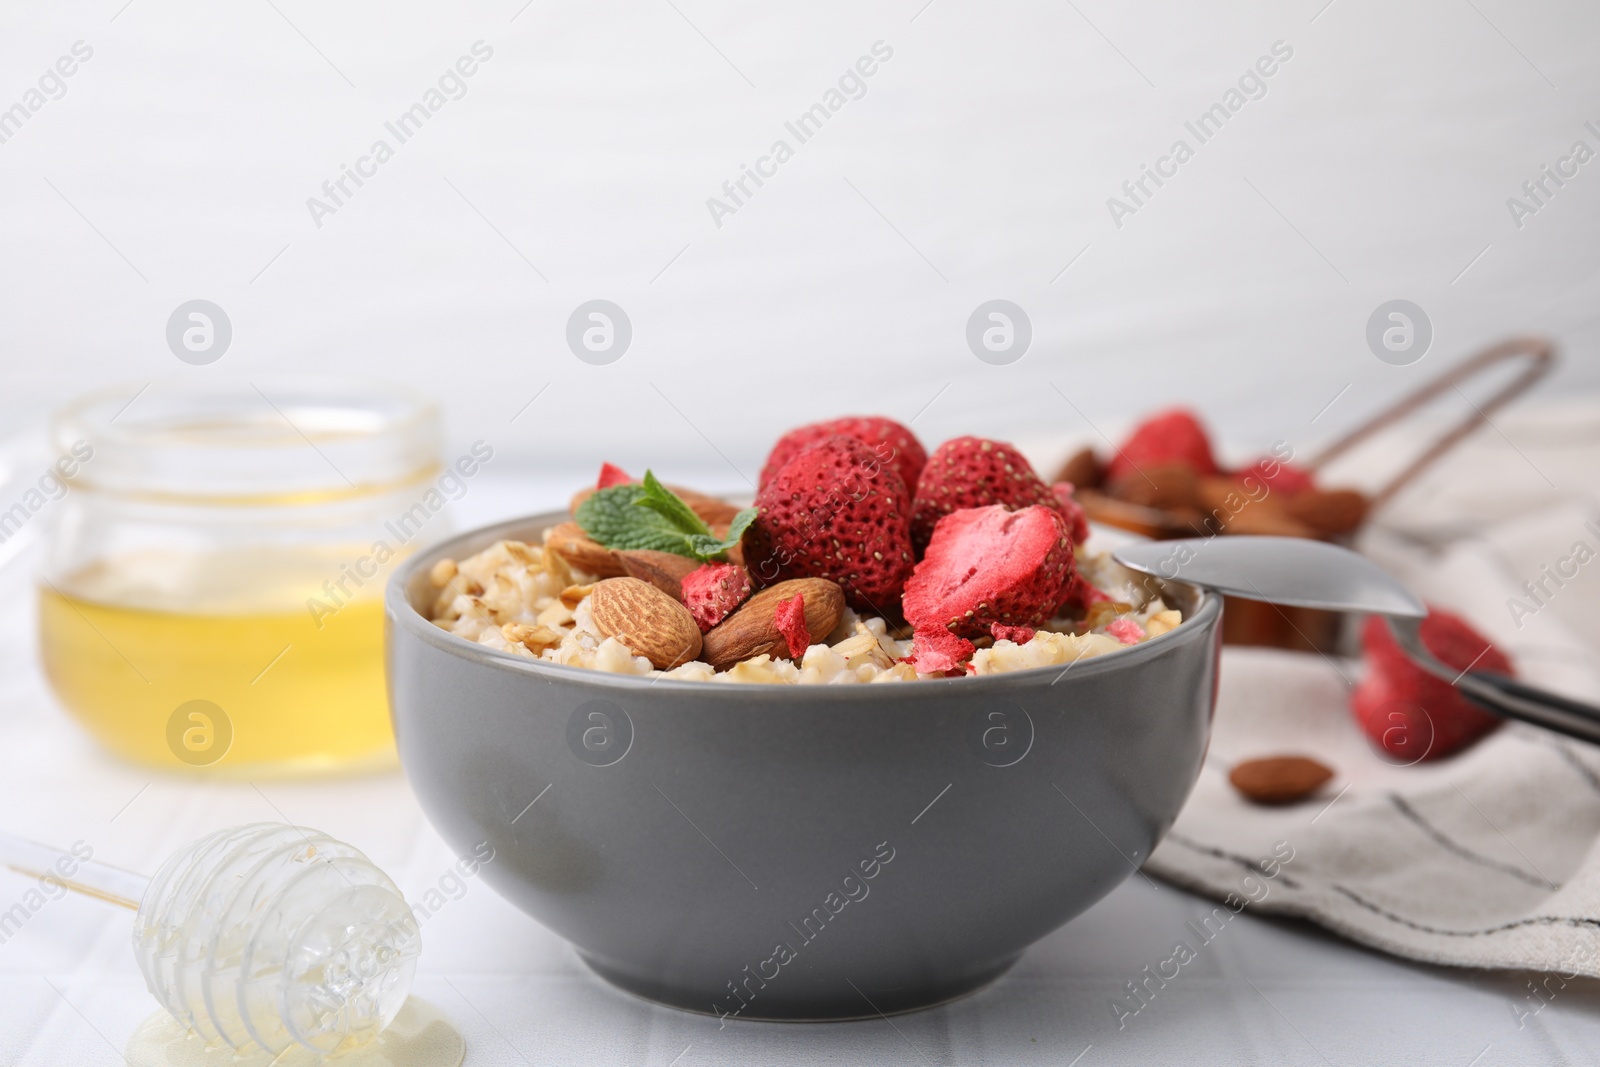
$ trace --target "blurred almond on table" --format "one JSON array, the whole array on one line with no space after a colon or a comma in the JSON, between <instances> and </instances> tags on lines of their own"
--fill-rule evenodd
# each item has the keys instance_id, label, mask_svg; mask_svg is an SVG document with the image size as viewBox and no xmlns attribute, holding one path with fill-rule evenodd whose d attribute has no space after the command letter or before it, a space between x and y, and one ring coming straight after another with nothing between
<instances>
[{"instance_id":1,"label":"blurred almond on table","mask_svg":"<svg viewBox=\"0 0 1600 1067\"><path fill-rule=\"evenodd\" d=\"M1252 802L1263 805L1281 805L1294 803L1307 798L1333 777L1333 770L1310 757L1283 755L1244 761L1236 764L1229 774L1229 781L1239 793Z\"/></svg>"}]
</instances>

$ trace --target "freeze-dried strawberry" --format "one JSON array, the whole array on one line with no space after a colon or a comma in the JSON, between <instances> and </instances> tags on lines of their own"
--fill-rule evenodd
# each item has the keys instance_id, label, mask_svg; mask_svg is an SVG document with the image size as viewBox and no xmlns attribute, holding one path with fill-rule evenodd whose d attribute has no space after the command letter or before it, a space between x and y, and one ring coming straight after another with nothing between
<instances>
[{"instance_id":1,"label":"freeze-dried strawberry","mask_svg":"<svg viewBox=\"0 0 1600 1067\"><path fill-rule=\"evenodd\" d=\"M1105 626L1105 633L1125 645L1132 645L1140 643L1145 638L1145 632L1134 619L1120 616Z\"/></svg>"},{"instance_id":2,"label":"freeze-dried strawberry","mask_svg":"<svg viewBox=\"0 0 1600 1067\"><path fill-rule=\"evenodd\" d=\"M944 628L962 637L986 634L992 625L1035 626L1051 617L1072 574L1073 548L1064 522L1055 507L1034 505L1013 512L1000 504L959 511L943 517L935 528L926 554L907 582L902 603L905 616L917 632Z\"/></svg>"},{"instance_id":3,"label":"freeze-dried strawberry","mask_svg":"<svg viewBox=\"0 0 1600 1067\"><path fill-rule=\"evenodd\" d=\"M1087 514L1083 507L1075 498L1075 485L1067 480L1053 483L1051 490L1066 523L1074 545L1081 545L1086 541L1089 533L1089 524Z\"/></svg>"},{"instance_id":4,"label":"freeze-dried strawberry","mask_svg":"<svg viewBox=\"0 0 1600 1067\"><path fill-rule=\"evenodd\" d=\"M946 441L937 448L924 467L915 488L912 523L912 541L919 551L926 547L939 520L954 511L1000 504L1014 510L1036 505L1059 510L1058 496L1040 479L1026 459L1010 444L966 435Z\"/></svg>"},{"instance_id":5,"label":"freeze-dried strawberry","mask_svg":"<svg viewBox=\"0 0 1600 1067\"><path fill-rule=\"evenodd\" d=\"M914 489L927 457L924 447L909 428L893 420L880 416L850 416L807 425L791 430L778 440L769 454L760 476L760 484L763 488L800 450L829 436L840 434L855 438L872 448L879 463L892 465L900 475L908 490Z\"/></svg>"},{"instance_id":6,"label":"freeze-dried strawberry","mask_svg":"<svg viewBox=\"0 0 1600 1067\"><path fill-rule=\"evenodd\" d=\"M798 451L758 492L755 503L759 513L743 536L744 559L754 581L764 586L789 578L814 577L830 579L841 586L850 605L879 615L891 610L913 565L909 531L910 501L904 482L893 466L880 463L872 447L849 435L833 434Z\"/></svg>"},{"instance_id":7,"label":"freeze-dried strawberry","mask_svg":"<svg viewBox=\"0 0 1600 1067\"><path fill-rule=\"evenodd\" d=\"M1027 626L1005 624L996 622L990 625L990 633L996 641L1008 640L1020 645L1031 641L1037 632L1035 628Z\"/></svg>"},{"instance_id":8,"label":"freeze-dried strawberry","mask_svg":"<svg viewBox=\"0 0 1600 1067\"><path fill-rule=\"evenodd\" d=\"M1362 645L1368 673L1352 693L1351 712L1374 746L1408 762L1437 759L1460 751L1499 726L1503 720L1468 701L1453 685L1422 670L1403 653L1383 619L1373 615L1363 626ZM1423 644L1438 660L1462 672L1468 669L1511 675L1515 673L1509 659L1460 617L1432 607L1420 626Z\"/></svg>"},{"instance_id":9,"label":"freeze-dried strawberry","mask_svg":"<svg viewBox=\"0 0 1600 1067\"><path fill-rule=\"evenodd\" d=\"M1272 491L1292 496L1316 488L1314 476L1305 469L1269 457L1261 459L1236 473L1235 477L1239 482L1252 477L1264 484Z\"/></svg>"},{"instance_id":10,"label":"freeze-dried strawberry","mask_svg":"<svg viewBox=\"0 0 1600 1067\"><path fill-rule=\"evenodd\" d=\"M807 627L803 594L797 592L794 596L778 602L775 609L775 625L786 640L791 657L797 660L802 658L811 642L811 636Z\"/></svg>"},{"instance_id":11,"label":"freeze-dried strawberry","mask_svg":"<svg viewBox=\"0 0 1600 1067\"><path fill-rule=\"evenodd\" d=\"M1083 614L1096 603L1112 601L1112 598L1086 579L1078 568L1075 562L1062 602L1058 605L1057 614L1074 616Z\"/></svg>"},{"instance_id":12,"label":"freeze-dried strawberry","mask_svg":"<svg viewBox=\"0 0 1600 1067\"><path fill-rule=\"evenodd\" d=\"M1144 467L1170 463L1185 463L1197 474L1204 476L1219 473L1208 436L1194 412L1184 408L1173 408L1158 413L1140 423L1110 461L1107 474L1109 481L1133 473Z\"/></svg>"},{"instance_id":13,"label":"freeze-dried strawberry","mask_svg":"<svg viewBox=\"0 0 1600 1067\"><path fill-rule=\"evenodd\" d=\"M620 485L633 484L636 480L620 468L608 462L603 462L595 488L604 489Z\"/></svg>"},{"instance_id":14,"label":"freeze-dried strawberry","mask_svg":"<svg viewBox=\"0 0 1600 1067\"><path fill-rule=\"evenodd\" d=\"M941 627L918 631L914 635L911 653L906 659L919 674L935 674L960 669L975 651L973 643Z\"/></svg>"},{"instance_id":15,"label":"freeze-dried strawberry","mask_svg":"<svg viewBox=\"0 0 1600 1067\"><path fill-rule=\"evenodd\" d=\"M684 576L681 581L684 602L702 632L708 632L741 605L751 592L750 578L744 568L736 564L714 562L704 564Z\"/></svg>"}]
</instances>

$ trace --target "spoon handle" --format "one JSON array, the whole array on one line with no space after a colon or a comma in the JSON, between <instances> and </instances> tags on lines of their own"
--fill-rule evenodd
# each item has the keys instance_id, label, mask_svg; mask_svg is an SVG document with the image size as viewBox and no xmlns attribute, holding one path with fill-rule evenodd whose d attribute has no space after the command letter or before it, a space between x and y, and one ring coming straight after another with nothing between
<instances>
[{"instance_id":1,"label":"spoon handle","mask_svg":"<svg viewBox=\"0 0 1600 1067\"><path fill-rule=\"evenodd\" d=\"M1472 701L1500 715L1516 718L1592 743L1600 744L1600 708L1533 687L1506 676L1481 672L1470 672L1457 683L1457 688Z\"/></svg>"},{"instance_id":2,"label":"spoon handle","mask_svg":"<svg viewBox=\"0 0 1600 1067\"><path fill-rule=\"evenodd\" d=\"M1426 671L1452 684L1471 701L1498 715L1530 723L1581 740L1600 745L1600 708L1529 685L1503 675L1477 671L1458 671L1433 658L1420 638L1420 620L1388 616L1387 622L1398 643L1410 658Z\"/></svg>"}]
</instances>

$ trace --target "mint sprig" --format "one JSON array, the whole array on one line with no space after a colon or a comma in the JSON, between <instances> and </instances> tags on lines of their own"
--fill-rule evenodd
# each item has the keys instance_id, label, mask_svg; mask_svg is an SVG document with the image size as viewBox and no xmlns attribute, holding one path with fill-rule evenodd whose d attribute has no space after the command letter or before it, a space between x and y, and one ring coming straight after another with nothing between
<instances>
[{"instance_id":1,"label":"mint sprig","mask_svg":"<svg viewBox=\"0 0 1600 1067\"><path fill-rule=\"evenodd\" d=\"M703 561L723 559L728 549L738 544L743 533L757 515L757 508L746 508L735 514L726 537L718 539L703 520L680 498L660 483L651 471L647 471L642 484L621 485L595 491L580 504L574 516L588 537L611 549L663 551Z\"/></svg>"}]
</instances>

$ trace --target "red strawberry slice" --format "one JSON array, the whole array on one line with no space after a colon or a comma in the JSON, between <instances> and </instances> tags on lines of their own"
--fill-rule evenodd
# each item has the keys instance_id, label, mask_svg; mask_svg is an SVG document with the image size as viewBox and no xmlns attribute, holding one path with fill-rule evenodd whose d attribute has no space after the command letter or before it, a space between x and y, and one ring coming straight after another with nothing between
<instances>
[{"instance_id":1,"label":"red strawberry slice","mask_svg":"<svg viewBox=\"0 0 1600 1067\"><path fill-rule=\"evenodd\" d=\"M1106 633L1126 646L1140 643L1145 638L1145 632L1135 620L1125 617L1117 617L1104 628Z\"/></svg>"},{"instance_id":2,"label":"red strawberry slice","mask_svg":"<svg viewBox=\"0 0 1600 1067\"><path fill-rule=\"evenodd\" d=\"M1073 548L1064 521L1054 507L1035 505L1012 512L1002 505L959 510L939 520L924 557L906 584L902 610L917 634L942 628L963 637L986 634L995 623L1011 626L1036 626L1051 617L1072 574Z\"/></svg>"},{"instance_id":3,"label":"red strawberry slice","mask_svg":"<svg viewBox=\"0 0 1600 1067\"><path fill-rule=\"evenodd\" d=\"M734 563L713 563L704 564L685 575L681 582L683 601L703 633L708 632L741 605L751 592L751 582L744 568Z\"/></svg>"},{"instance_id":4,"label":"red strawberry slice","mask_svg":"<svg viewBox=\"0 0 1600 1067\"><path fill-rule=\"evenodd\" d=\"M991 633L995 641L1008 640L1020 645L1028 643L1036 634L1035 628L1026 626L1015 626L999 623L995 623L990 626Z\"/></svg>"},{"instance_id":5,"label":"red strawberry slice","mask_svg":"<svg viewBox=\"0 0 1600 1067\"><path fill-rule=\"evenodd\" d=\"M893 464L908 489L914 488L927 457L924 447L909 428L893 420L880 416L850 416L807 425L791 430L779 439L769 454L760 476L760 484L763 488L801 449L837 433L856 438L873 449L880 463Z\"/></svg>"},{"instance_id":6,"label":"red strawberry slice","mask_svg":"<svg viewBox=\"0 0 1600 1067\"><path fill-rule=\"evenodd\" d=\"M1109 482L1151 466L1172 463L1188 464L1199 476L1213 475L1219 473L1208 435L1195 414L1186 408L1174 408L1157 413L1139 424L1110 461L1107 474Z\"/></svg>"},{"instance_id":7,"label":"red strawberry slice","mask_svg":"<svg viewBox=\"0 0 1600 1067\"><path fill-rule=\"evenodd\" d=\"M596 486L597 490L601 490L619 485L633 484L635 480L624 470L608 462L603 462Z\"/></svg>"},{"instance_id":8,"label":"red strawberry slice","mask_svg":"<svg viewBox=\"0 0 1600 1067\"><path fill-rule=\"evenodd\" d=\"M836 433L800 450L759 491L754 504L760 511L743 538L744 558L753 580L762 586L797 577L823 577L840 584L850 605L881 615L892 610L913 564L909 532L910 500L904 483L894 466L882 463L873 448L853 437Z\"/></svg>"},{"instance_id":9,"label":"red strawberry slice","mask_svg":"<svg viewBox=\"0 0 1600 1067\"><path fill-rule=\"evenodd\" d=\"M1406 657L1381 617L1370 617L1362 629L1362 645L1368 673L1353 692L1350 706L1354 718L1376 747L1408 763L1441 758L1460 751L1500 726L1503 720L1468 701L1453 685L1422 670ZM1430 615L1421 623L1421 641L1438 660L1457 670L1476 670L1515 675L1509 659L1459 616L1430 606Z\"/></svg>"},{"instance_id":10,"label":"red strawberry slice","mask_svg":"<svg viewBox=\"0 0 1600 1067\"><path fill-rule=\"evenodd\" d=\"M911 653L905 660L920 674L937 674L960 670L976 649L973 643L939 626L931 629L918 631L914 635Z\"/></svg>"},{"instance_id":11,"label":"red strawberry slice","mask_svg":"<svg viewBox=\"0 0 1600 1067\"><path fill-rule=\"evenodd\" d=\"M1011 444L966 435L942 443L930 457L916 485L912 521L912 539L919 550L926 546L939 519L956 511L999 504L1014 510L1036 505L1059 510L1058 498L1036 473L1029 462Z\"/></svg>"},{"instance_id":12,"label":"red strawberry slice","mask_svg":"<svg viewBox=\"0 0 1600 1067\"><path fill-rule=\"evenodd\" d=\"M775 609L775 625L786 641L791 657L796 660L802 659L811 642L811 636L806 622L804 598L802 593L797 592L794 596L778 602Z\"/></svg>"}]
</instances>

